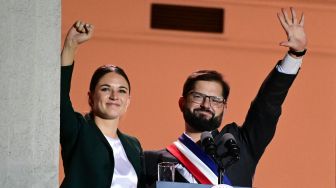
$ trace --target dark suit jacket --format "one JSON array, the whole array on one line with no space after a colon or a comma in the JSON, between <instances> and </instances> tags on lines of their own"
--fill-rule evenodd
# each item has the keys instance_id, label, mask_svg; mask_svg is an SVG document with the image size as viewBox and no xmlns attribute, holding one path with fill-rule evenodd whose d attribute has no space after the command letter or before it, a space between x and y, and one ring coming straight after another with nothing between
<instances>
[{"instance_id":1,"label":"dark suit jacket","mask_svg":"<svg viewBox=\"0 0 336 188\"><path fill-rule=\"evenodd\" d=\"M281 113L281 107L291 85L297 75L290 75L281 73L274 69L268 76L262 85L256 97L252 103L242 126L232 123L224 126L222 130L213 137L218 144L218 151L221 155L226 152L226 148L220 140L224 133L231 133L235 138L240 148L240 160L231 166L226 173L234 186L244 186L248 187L252 186L253 178L257 164L267 146L270 142L274 135L277 123ZM157 179L157 163L164 161L178 161L170 153L165 150L158 151L145 151L145 155L147 179L147 183L151 188ZM186 182L186 180L176 171L176 181L181 182ZM227 158L223 160L224 163L228 161Z\"/></svg>"},{"instance_id":2,"label":"dark suit jacket","mask_svg":"<svg viewBox=\"0 0 336 188\"><path fill-rule=\"evenodd\" d=\"M113 151L110 145L100 130L96 125L89 115L84 117L80 114L74 111L69 97L70 85L73 66L61 67L61 118L60 140L62 148L62 156L65 174L65 178L60 186L63 188L110 188L113 176L114 168L114 162ZM122 133L118 129L117 133L129 160L133 166L138 177L138 187L144 187L144 176L145 171L143 167L143 152L139 141L135 138Z\"/></svg>"}]
</instances>

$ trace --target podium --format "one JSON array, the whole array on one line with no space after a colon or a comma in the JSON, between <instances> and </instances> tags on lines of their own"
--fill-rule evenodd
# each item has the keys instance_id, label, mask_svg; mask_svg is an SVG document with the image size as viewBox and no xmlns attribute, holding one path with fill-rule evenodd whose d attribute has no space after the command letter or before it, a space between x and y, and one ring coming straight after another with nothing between
<instances>
[{"instance_id":1,"label":"podium","mask_svg":"<svg viewBox=\"0 0 336 188\"><path fill-rule=\"evenodd\" d=\"M157 181L156 184L156 188L211 188L213 185L198 184L186 183L173 182ZM247 187L233 187L236 188L249 188Z\"/></svg>"},{"instance_id":2,"label":"podium","mask_svg":"<svg viewBox=\"0 0 336 188\"><path fill-rule=\"evenodd\" d=\"M170 182L160 181L159 181L157 181L156 184L156 188L210 188L214 185L195 184L189 183Z\"/></svg>"}]
</instances>

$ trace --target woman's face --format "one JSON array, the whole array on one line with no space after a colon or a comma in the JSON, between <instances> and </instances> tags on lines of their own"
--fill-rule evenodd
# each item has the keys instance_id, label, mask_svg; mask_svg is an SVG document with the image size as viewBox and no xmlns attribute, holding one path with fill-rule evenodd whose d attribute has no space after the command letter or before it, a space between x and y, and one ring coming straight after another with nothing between
<instances>
[{"instance_id":1,"label":"woman's face","mask_svg":"<svg viewBox=\"0 0 336 188\"><path fill-rule=\"evenodd\" d=\"M124 77L114 72L111 72L106 74L100 79L95 88L94 93L89 93L89 101L93 114L103 119L115 119L121 117L125 113L130 102L129 85Z\"/></svg>"}]
</instances>

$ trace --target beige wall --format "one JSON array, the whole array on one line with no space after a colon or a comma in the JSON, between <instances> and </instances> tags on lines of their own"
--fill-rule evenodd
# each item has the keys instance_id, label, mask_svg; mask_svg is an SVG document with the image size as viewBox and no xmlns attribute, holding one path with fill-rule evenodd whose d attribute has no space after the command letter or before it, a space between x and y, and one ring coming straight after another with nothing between
<instances>
[{"instance_id":1,"label":"beige wall","mask_svg":"<svg viewBox=\"0 0 336 188\"><path fill-rule=\"evenodd\" d=\"M132 86L132 98L131 105L120 127L123 131L138 137L145 149L160 149L174 141L183 131L183 120L177 104L185 78L192 72L199 69L215 69L223 73L231 85L232 91L223 125L233 121L239 124L243 122L250 103L254 97L262 81L275 64L286 52L285 48L278 46L279 42L286 39L275 13L282 7L296 6L306 14L306 30L309 40L309 47L302 69L287 98L275 137L262 158L257 169L254 186L259 187L335 187L335 129L336 83L335 79L336 69L336 41L335 37L336 25L336 3L329 1L267 1L195 0L127 1L123 0L115 1L102 0L96 1L63 1L62 10L62 37L73 22L78 19L89 21L95 25L95 34L93 40L81 47L76 60L71 97L76 110L85 113L89 110L87 103L87 92L90 78L93 72L99 65L111 63L123 67L129 75ZM153 30L149 29L149 20L150 6L151 2L161 2L201 6L225 7L225 34L207 34ZM60 172L60 178L64 177Z\"/></svg>"},{"instance_id":2,"label":"beige wall","mask_svg":"<svg viewBox=\"0 0 336 188\"><path fill-rule=\"evenodd\" d=\"M58 187L59 156L59 148L57 144L59 141L59 105L60 91L59 87L60 73L60 56L59 56L61 37L61 0L37 0L33 1L1 1L0 10L0 107L0 187L3 188L48 188Z\"/></svg>"}]
</instances>

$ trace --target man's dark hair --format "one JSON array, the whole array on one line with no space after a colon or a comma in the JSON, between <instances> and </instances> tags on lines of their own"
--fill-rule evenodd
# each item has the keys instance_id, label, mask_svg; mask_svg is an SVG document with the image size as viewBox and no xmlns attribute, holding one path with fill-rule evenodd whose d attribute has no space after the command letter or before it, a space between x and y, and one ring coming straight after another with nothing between
<instances>
[{"instance_id":1,"label":"man's dark hair","mask_svg":"<svg viewBox=\"0 0 336 188\"><path fill-rule=\"evenodd\" d=\"M112 72L116 73L124 77L128 84L129 88L129 94L131 91L131 87L130 82L126 74L123 69L117 66L113 65L104 65L102 66L97 68L92 77L90 83L90 89L89 87L90 92L94 92L96 86L101 78L106 74Z\"/></svg>"},{"instance_id":2,"label":"man's dark hair","mask_svg":"<svg viewBox=\"0 0 336 188\"><path fill-rule=\"evenodd\" d=\"M184 84L182 96L185 97L187 96L190 91L194 89L195 83L198 81L214 81L220 83L222 86L223 91L222 95L226 102L229 96L230 88L228 84L223 78L222 74L219 73L219 72L212 70L201 70L191 74L187 79Z\"/></svg>"}]
</instances>

